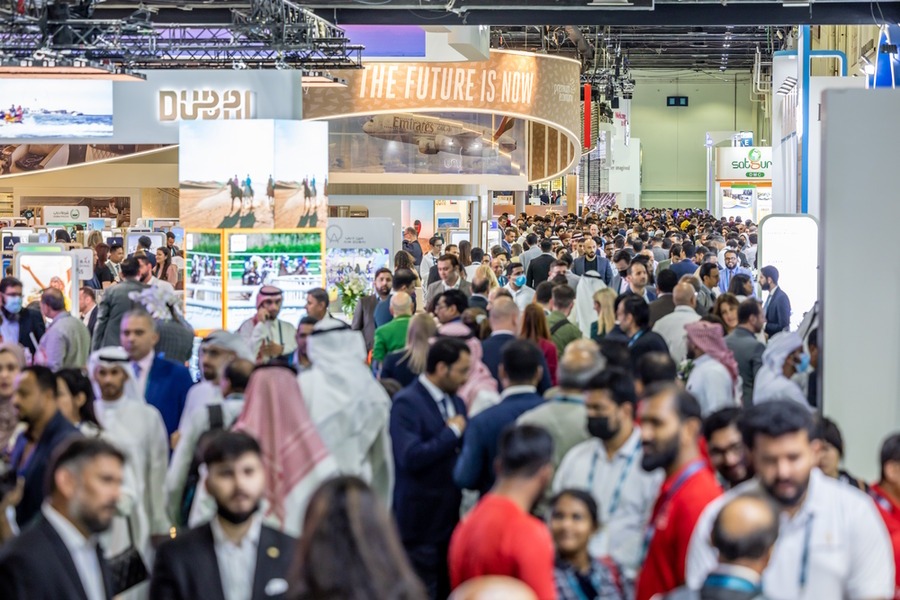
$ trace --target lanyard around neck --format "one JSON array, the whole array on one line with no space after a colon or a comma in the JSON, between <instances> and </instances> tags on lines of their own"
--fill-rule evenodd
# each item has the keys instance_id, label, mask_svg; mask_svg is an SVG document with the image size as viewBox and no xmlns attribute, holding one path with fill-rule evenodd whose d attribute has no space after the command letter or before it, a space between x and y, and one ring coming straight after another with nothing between
<instances>
[{"instance_id":1,"label":"lanyard around neck","mask_svg":"<svg viewBox=\"0 0 900 600\"><path fill-rule=\"evenodd\" d=\"M607 519L613 516L619 507L622 490L626 479L639 451L642 445L638 443L629 455L623 468L619 475L610 501ZM592 491L600 452L603 447L603 443L599 443L593 454L591 467L588 479L588 489Z\"/></svg>"},{"instance_id":2,"label":"lanyard around neck","mask_svg":"<svg viewBox=\"0 0 900 600\"><path fill-rule=\"evenodd\" d=\"M697 459L686 467L661 499L659 503L659 508L655 515L650 522L645 533L643 546L642 559L646 558L649 546L656 532L661 515L664 514L668 505L680 489L685 484L705 466L705 462L701 459Z\"/></svg>"}]
</instances>

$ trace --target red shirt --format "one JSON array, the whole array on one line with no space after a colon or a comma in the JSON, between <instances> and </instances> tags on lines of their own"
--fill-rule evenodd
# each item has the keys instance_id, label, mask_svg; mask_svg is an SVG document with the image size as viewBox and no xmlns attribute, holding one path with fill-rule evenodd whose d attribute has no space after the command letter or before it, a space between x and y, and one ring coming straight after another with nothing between
<instances>
[{"instance_id":1,"label":"red shirt","mask_svg":"<svg viewBox=\"0 0 900 600\"><path fill-rule=\"evenodd\" d=\"M488 575L508 576L522 581L534 590L540 600L556 600L556 593L554 575L554 546L547 525L524 511L512 501L502 496L487 493L471 512L456 528L451 539L448 556L451 584L454 589L466 581L478 577Z\"/></svg>"},{"instance_id":2,"label":"red shirt","mask_svg":"<svg viewBox=\"0 0 900 600\"><path fill-rule=\"evenodd\" d=\"M712 471L706 467L706 460L697 459L666 479L662 486L650 519L650 527L655 527L636 586L636 600L648 600L656 594L663 594L685 584L685 565L690 539L697 521L707 505L722 494L722 489ZM694 471L688 478L682 478L689 470ZM683 482L680 486L676 485L680 478ZM693 467L699 461L701 468Z\"/></svg>"},{"instance_id":3,"label":"red shirt","mask_svg":"<svg viewBox=\"0 0 900 600\"><path fill-rule=\"evenodd\" d=\"M895 600L900 600L900 507L877 484L870 485L870 494L874 499L884 521L890 537L894 555L895 567L895 592L894 596Z\"/></svg>"}]
</instances>

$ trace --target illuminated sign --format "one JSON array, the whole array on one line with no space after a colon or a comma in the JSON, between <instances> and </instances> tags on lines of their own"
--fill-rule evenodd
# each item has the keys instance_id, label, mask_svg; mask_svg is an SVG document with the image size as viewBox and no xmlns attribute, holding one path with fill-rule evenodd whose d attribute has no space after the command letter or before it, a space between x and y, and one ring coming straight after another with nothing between
<instances>
[{"instance_id":1,"label":"illuminated sign","mask_svg":"<svg viewBox=\"0 0 900 600\"><path fill-rule=\"evenodd\" d=\"M222 91L212 90L164 90L159 90L158 99L158 117L161 122L203 120L251 119L256 117L256 101L255 92L247 90L239 90L231 89Z\"/></svg>"},{"instance_id":2,"label":"illuminated sign","mask_svg":"<svg viewBox=\"0 0 900 600\"><path fill-rule=\"evenodd\" d=\"M770 180L772 168L772 153L770 147L726 147L717 149L717 178L733 180Z\"/></svg>"}]
</instances>

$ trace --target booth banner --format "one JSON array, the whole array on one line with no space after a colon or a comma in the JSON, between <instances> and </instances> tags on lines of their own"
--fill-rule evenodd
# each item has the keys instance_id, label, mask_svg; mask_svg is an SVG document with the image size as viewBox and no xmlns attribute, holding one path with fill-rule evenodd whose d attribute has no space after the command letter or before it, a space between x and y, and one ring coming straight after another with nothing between
<instances>
[{"instance_id":1,"label":"booth banner","mask_svg":"<svg viewBox=\"0 0 900 600\"><path fill-rule=\"evenodd\" d=\"M803 319L804 314L812 308L818 298L818 240L819 228L817 220L810 215L790 214L771 214L762 219L759 224L759 266L775 266L779 272L778 287L784 290L790 299L792 311L791 320L791 330L796 330Z\"/></svg>"},{"instance_id":2,"label":"booth banner","mask_svg":"<svg viewBox=\"0 0 900 600\"><path fill-rule=\"evenodd\" d=\"M721 147L716 149L716 174L718 179L743 180L772 180L772 147Z\"/></svg>"},{"instance_id":3,"label":"booth banner","mask_svg":"<svg viewBox=\"0 0 900 600\"><path fill-rule=\"evenodd\" d=\"M327 217L328 125L324 123L307 123L294 121L247 120L243 121L196 121L182 123L179 156L180 197L180 222L183 227L193 229L208 227L227 229L322 227Z\"/></svg>"},{"instance_id":4,"label":"booth banner","mask_svg":"<svg viewBox=\"0 0 900 600\"><path fill-rule=\"evenodd\" d=\"M42 206L42 217L44 224L53 223L87 223L90 216L90 209L86 206Z\"/></svg>"},{"instance_id":5,"label":"booth banner","mask_svg":"<svg viewBox=\"0 0 900 600\"><path fill-rule=\"evenodd\" d=\"M391 258L393 254L394 224L390 218L331 218L325 232L327 246L326 259L326 283L329 294L335 290L338 283L346 280L353 274L361 276L367 281L367 290L372 290L376 271L381 268L392 268Z\"/></svg>"}]
</instances>

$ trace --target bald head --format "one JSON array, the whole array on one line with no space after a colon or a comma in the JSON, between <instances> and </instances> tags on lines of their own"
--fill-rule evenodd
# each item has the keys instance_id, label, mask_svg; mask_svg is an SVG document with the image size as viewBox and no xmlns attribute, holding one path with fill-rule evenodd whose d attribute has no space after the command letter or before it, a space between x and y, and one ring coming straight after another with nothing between
<instances>
[{"instance_id":1,"label":"bald head","mask_svg":"<svg viewBox=\"0 0 900 600\"><path fill-rule=\"evenodd\" d=\"M558 376L559 386L565 390L581 390L587 382L597 373L606 367L606 360L600 353L596 344L591 340L576 340L567 346L558 367Z\"/></svg>"},{"instance_id":2,"label":"bald head","mask_svg":"<svg viewBox=\"0 0 900 600\"><path fill-rule=\"evenodd\" d=\"M484 576L467 581L458 587L449 598L449 600L537 600L537 596L532 589L521 581L509 577L491 576Z\"/></svg>"},{"instance_id":3,"label":"bald head","mask_svg":"<svg viewBox=\"0 0 900 600\"><path fill-rule=\"evenodd\" d=\"M412 314L412 300L410 295L405 292L397 292L391 297L390 306L390 311L393 316L407 316Z\"/></svg>"},{"instance_id":4,"label":"bald head","mask_svg":"<svg viewBox=\"0 0 900 600\"><path fill-rule=\"evenodd\" d=\"M761 573L765 568L778 534L779 524L777 511L768 500L760 495L739 495L727 503L720 511L714 523L711 536L712 545L719 551L720 562L747 566Z\"/></svg>"},{"instance_id":5,"label":"bald head","mask_svg":"<svg viewBox=\"0 0 900 600\"><path fill-rule=\"evenodd\" d=\"M694 306L696 303L696 293L694 287L689 283L683 282L676 285L673 291L673 299L675 306Z\"/></svg>"},{"instance_id":6,"label":"bald head","mask_svg":"<svg viewBox=\"0 0 900 600\"><path fill-rule=\"evenodd\" d=\"M506 330L515 332L518 328L519 309L515 302L510 298L500 296L493 301L489 317L490 324L493 331Z\"/></svg>"}]
</instances>

